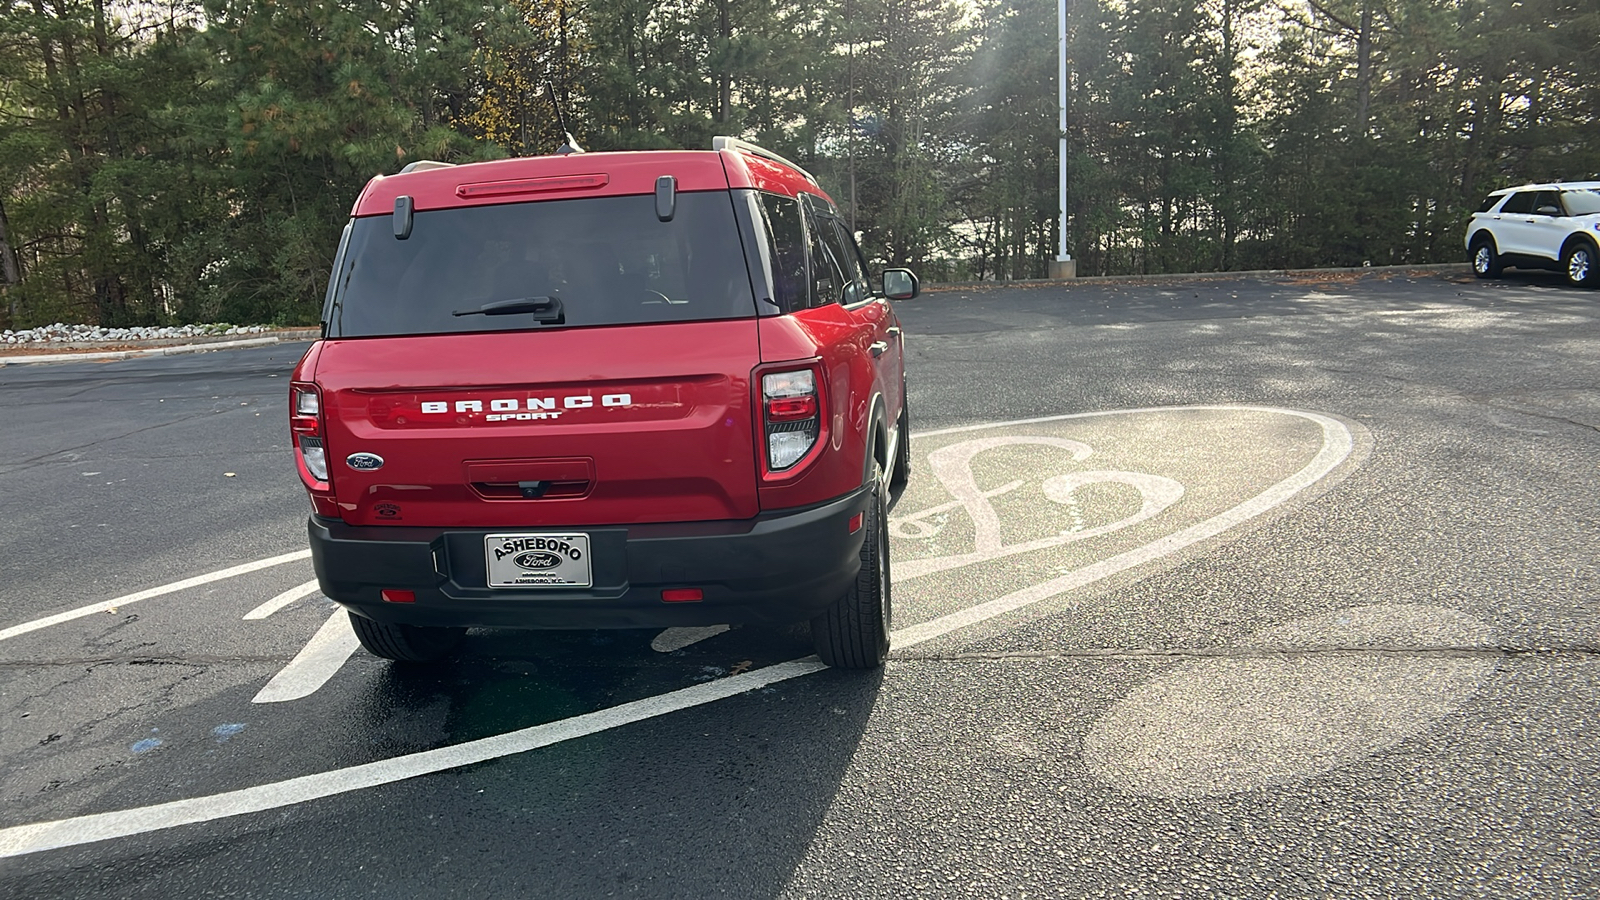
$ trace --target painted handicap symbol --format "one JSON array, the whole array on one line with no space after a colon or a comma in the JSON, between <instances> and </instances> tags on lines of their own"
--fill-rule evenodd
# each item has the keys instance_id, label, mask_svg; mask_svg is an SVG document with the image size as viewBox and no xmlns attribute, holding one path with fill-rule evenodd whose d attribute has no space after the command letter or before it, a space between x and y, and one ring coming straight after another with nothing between
<instances>
[{"instance_id":1,"label":"painted handicap symbol","mask_svg":"<svg viewBox=\"0 0 1600 900\"><path fill-rule=\"evenodd\" d=\"M1016 543L1004 543L1001 517L990 500L1025 487L1027 480L1013 480L987 491L978 486L972 467L975 458L988 451L1007 446L1034 445L1066 450L1074 463L1086 460L1095 452L1089 444L1064 438L1038 435L1018 435L980 438L948 445L930 452L927 458L934 475L954 499L904 516L892 516L889 522L891 536L921 541L937 536L947 523L947 514L958 508L963 509L973 525L975 540L971 552L896 561L895 579L905 580L933 573L1081 541L1119 531L1155 517L1176 503L1185 494L1182 484L1170 478L1146 473L1112 470L1098 470L1058 473L1045 478L1038 485L1046 501L1073 508L1079 490L1094 484L1122 484L1134 488L1142 498L1140 508L1130 515L1098 525L1087 525L1076 515L1073 526L1056 534Z\"/></svg>"}]
</instances>

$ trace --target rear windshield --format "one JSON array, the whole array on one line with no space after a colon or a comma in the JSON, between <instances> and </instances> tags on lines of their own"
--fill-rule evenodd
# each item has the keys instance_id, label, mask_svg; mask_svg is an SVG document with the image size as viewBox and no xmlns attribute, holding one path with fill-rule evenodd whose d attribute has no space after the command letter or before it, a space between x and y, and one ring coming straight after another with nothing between
<instances>
[{"instance_id":1,"label":"rear windshield","mask_svg":"<svg viewBox=\"0 0 1600 900\"><path fill-rule=\"evenodd\" d=\"M335 271L328 326L329 337L342 337L492 331L753 317L757 313L730 196L727 192L679 193L672 221L660 222L652 195L538 202L417 212L409 239L395 239L392 216L364 217L353 222L339 272ZM558 297L565 323L540 323L538 315L523 313L488 315L475 312L490 304L541 297Z\"/></svg>"}]
</instances>

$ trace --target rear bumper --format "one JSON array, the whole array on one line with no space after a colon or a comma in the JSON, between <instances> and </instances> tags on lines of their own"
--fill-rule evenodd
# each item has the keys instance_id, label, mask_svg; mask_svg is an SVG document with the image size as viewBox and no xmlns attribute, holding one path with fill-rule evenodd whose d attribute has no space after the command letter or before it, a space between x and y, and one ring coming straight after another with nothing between
<instances>
[{"instance_id":1,"label":"rear bumper","mask_svg":"<svg viewBox=\"0 0 1600 900\"><path fill-rule=\"evenodd\" d=\"M864 532L849 533L849 519L867 508L871 492L863 489L818 507L759 516L751 520L596 527L535 527L527 531L582 532L590 536L593 589L487 589L484 535L513 529L458 529L348 526L339 520L313 516L308 524L313 563L323 593L351 611L377 621L417 625L531 628L646 628L749 622L784 623L810 619L838 599L857 575ZM700 588L703 601L667 603L660 594L668 588ZM414 591L415 603L389 603L380 598L384 588Z\"/></svg>"}]
</instances>

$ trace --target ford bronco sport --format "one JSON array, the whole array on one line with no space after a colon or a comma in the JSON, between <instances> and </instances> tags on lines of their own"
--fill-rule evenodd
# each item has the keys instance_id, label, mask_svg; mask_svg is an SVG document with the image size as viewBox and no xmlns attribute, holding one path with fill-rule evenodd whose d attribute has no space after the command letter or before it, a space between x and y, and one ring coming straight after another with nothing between
<instances>
[{"instance_id":1,"label":"ford bronco sport","mask_svg":"<svg viewBox=\"0 0 1600 900\"><path fill-rule=\"evenodd\" d=\"M321 590L347 609L362 646L382 658L423 662L449 653L468 627L631 628L809 621L818 656L840 668L876 668L887 654L891 603L885 502L907 477L909 457L901 330L890 300L917 296L911 271L891 268L869 284L866 262L830 200L802 168L754 145L719 137L710 151L581 153L460 165L416 162L397 175L372 179L357 200L339 246L324 308L323 334L294 370L289 412L298 471L311 499L310 544Z\"/></svg>"}]
</instances>

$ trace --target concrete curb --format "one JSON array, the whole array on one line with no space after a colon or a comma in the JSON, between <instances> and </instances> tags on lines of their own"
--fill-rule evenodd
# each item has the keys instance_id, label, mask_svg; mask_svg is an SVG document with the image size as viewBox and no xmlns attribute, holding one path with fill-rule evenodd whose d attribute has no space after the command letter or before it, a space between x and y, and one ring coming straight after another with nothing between
<instances>
[{"instance_id":1,"label":"concrete curb","mask_svg":"<svg viewBox=\"0 0 1600 900\"><path fill-rule=\"evenodd\" d=\"M1070 287L1077 284L1149 284L1241 280L1264 280L1290 278L1314 278L1354 274L1379 276L1471 273L1469 263L1439 263L1441 264L1307 269L1283 269L1198 273L1177 273L1118 276L1087 276L1064 280L1036 279L935 283L922 286L924 294L966 291L985 291L1009 288ZM112 360L202 352L317 339L321 333L315 329L285 331L265 337L235 340L203 340L175 346L157 346L134 349L6 356L0 349L0 367L22 364Z\"/></svg>"},{"instance_id":2,"label":"concrete curb","mask_svg":"<svg viewBox=\"0 0 1600 900\"><path fill-rule=\"evenodd\" d=\"M0 355L0 367L22 364L117 360L142 357L186 354L218 350L260 346L303 340L313 340L321 334L313 329L302 332L288 332L264 337L191 343L187 344L111 351L16 355L12 356Z\"/></svg>"},{"instance_id":3,"label":"concrete curb","mask_svg":"<svg viewBox=\"0 0 1600 900\"><path fill-rule=\"evenodd\" d=\"M1352 274L1383 275L1471 273L1470 263L1440 263L1428 265L1373 266L1311 269L1284 269L1194 273L1174 273L1138 275L1084 276L1071 279L1023 279L1007 281L978 281L933 283L923 285L923 293L1017 287L1070 286L1076 284L1128 284L1233 280L1262 280L1286 278L1311 278Z\"/></svg>"}]
</instances>

